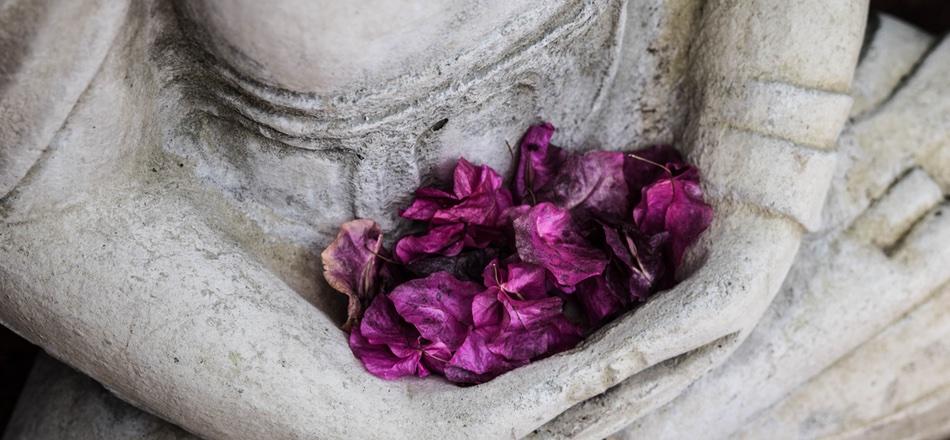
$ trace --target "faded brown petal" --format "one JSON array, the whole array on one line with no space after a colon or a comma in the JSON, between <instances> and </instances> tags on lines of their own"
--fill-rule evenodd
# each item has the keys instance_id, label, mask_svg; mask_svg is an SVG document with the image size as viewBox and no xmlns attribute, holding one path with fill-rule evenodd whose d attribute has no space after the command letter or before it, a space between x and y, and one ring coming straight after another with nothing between
<instances>
[{"instance_id":1,"label":"faded brown petal","mask_svg":"<svg viewBox=\"0 0 950 440\"><path fill-rule=\"evenodd\" d=\"M382 235L380 227L376 222L366 219L357 219L343 224L336 238L321 254L324 267L324 277L331 287L348 296L348 310L347 319L342 328L348 331L360 317L364 306L370 302L377 292L377 282L379 267L379 255L382 244Z\"/></svg>"}]
</instances>

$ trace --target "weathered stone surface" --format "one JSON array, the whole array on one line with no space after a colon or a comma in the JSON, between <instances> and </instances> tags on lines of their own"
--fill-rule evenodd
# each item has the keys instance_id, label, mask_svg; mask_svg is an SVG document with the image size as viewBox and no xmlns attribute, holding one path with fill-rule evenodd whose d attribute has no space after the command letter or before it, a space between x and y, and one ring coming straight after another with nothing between
<instances>
[{"instance_id":1,"label":"weathered stone surface","mask_svg":"<svg viewBox=\"0 0 950 440\"><path fill-rule=\"evenodd\" d=\"M643 397L643 407L661 405L726 357L749 333L780 286L805 230L814 228L834 167L833 141L847 115L848 91L863 33L866 1L733 1L567 0L503 6L509 16L492 16L489 1L469 11L458 1L439 6L432 29L454 28L452 21L473 25L439 50L427 51L442 38L396 31L372 50L413 39L385 61L357 57L346 65L362 72L352 79L314 70L313 77L299 72L338 47L289 44L283 54L272 43L301 24L273 30L292 10L300 20L333 10L286 0L263 11L251 3L237 3L217 22L217 3L134 2L105 60L29 177L0 201L0 321L141 408L208 438L441 438L448 432L459 438L520 438L573 406L623 383L642 390L657 385L661 392ZM384 382L366 374L350 353L338 326L342 302L320 282L317 255L341 220L356 216L376 217L388 230L399 226L394 215L411 188L444 172L444 165L461 154L503 169L511 162L504 145L539 118L562 127L554 142L574 148L622 148L674 140L707 174L706 189L717 212L716 222L687 259L683 282L596 333L577 349L514 371L484 385L462 389L436 380ZM543 429L570 434L577 426L570 411ZM360 23L394 19L389 10L366 5ZM314 26L301 35L328 38L348 30Z\"/></svg>"},{"instance_id":2,"label":"weathered stone surface","mask_svg":"<svg viewBox=\"0 0 950 440\"><path fill-rule=\"evenodd\" d=\"M814 438L828 436L855 438L931 437L947 434L945 378L930 371L943 370L950 359L937 341L944 339L945 329L932 321L950 312L943 298L950 275L950 224L946 196L926 170L942 170L917 150L935 151L912 142L923 137L939 142L950 134L950 113L931 114L931 105L950 102L950 48L944 40L893 97L845 130L852 135L841 139L841 152L845 157L838 169L825 210L834 221L824 232L808 235L784 286L750 336L722 366L714 369L667 405L629 425L617 438L763 438ZM883 44L904 44L886 32L904 32L900 26L878 28L870 44L887 53ZM879 160L882 154L898 160L896 164ZM912 116L911 103L919 103L915 111L926 114ZM878 75L866 73L867 81L877 81ZM869 90L874 87L858 84L857 90ZM874 136L857 136L853 133L879 133ZM877 59L865 60L880 65Z\"/></svg>"}]
</instances>

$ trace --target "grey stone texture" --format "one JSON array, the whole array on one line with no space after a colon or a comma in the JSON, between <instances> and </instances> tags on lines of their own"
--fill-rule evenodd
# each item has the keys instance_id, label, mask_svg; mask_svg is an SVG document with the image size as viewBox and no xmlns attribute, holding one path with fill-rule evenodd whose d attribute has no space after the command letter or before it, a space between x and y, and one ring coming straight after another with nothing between
<instances>
[{"instance_id":1,"label":"grey stone texture","mask_svg":"<svg viewBox=\"0 0 950 440\"><path fill-rule=\"evenodd\" d=\"M197 2L7 2L0 6L0 28L25 30L0 35L0 46L19 48L0 57L2 69L24 73L0 88L0 109L24 109L22 119L3 118L0 134L0 321L97 382L44 358L37 366L5 440L28 438L189 438L183 429L203 438L602 438L617 432L617 438L757 438L776 431L788 437L938 436L946 433L945 325L940 324L950 260L950 218L944 198L950 188L948 46L890 17L872 17L865 39L865 1L603 0L444 2L422 8L419 2ZM350 353L340 329L344 301L320 281L319 254L341 222L356 216L377 218L391 239L405 226L394 216L415 186L442 176L459 155L506 170L512 164L507 148L530 123L544 119L560 126L554 142L574 148L630 149L655 143L673 143L704 171L704 187L716 210L716 222L687 257L680 284L605 327L577 348L474 387L461 388L436 380L381 381L367 374ZM63 95L42 97L39 73L44 70ZM67 16L76 23L66 36L54 26ZM378 34L353 33L371 23Z\"/></svg>"}]
</instances>

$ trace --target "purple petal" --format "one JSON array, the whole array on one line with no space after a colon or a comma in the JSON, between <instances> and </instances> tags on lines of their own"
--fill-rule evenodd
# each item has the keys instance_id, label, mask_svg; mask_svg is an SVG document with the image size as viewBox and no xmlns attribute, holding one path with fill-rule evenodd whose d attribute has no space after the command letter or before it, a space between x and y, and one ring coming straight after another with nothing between
<instances>
[{"instance_id":1,"label":"purple petal","mask_svg":"<svg viewBox=\"0 0 950 440\"><path fill-rule=\"evenodd\" d=\"M503 179L495 170L488 166L475 166L463 158L460 158L456 166L454 174L454 193L457 198L460 199L479 193L493 192L503 189Z\"/></svg>"},{"instance_id":2,"label":"purple petal","mask_svg":"<svg viewBox=\"0 0 950 440\"><path fill-rule=\"evenodd\" d=\"M526 361L510 361L488 349L488 342L483 332L472 331L446 366L444 371L447 379L457 383L481 383L489 380L503 373L528 363Z\"/></svg>"},{"instance_id":3,"label":"purple petal","mask_svg":"<svg viewBox=\"0 0 950 440\"><path fill-rule=\"evenodd\" d=\"M633 199L632 203L636 204L639 200L642 189L667 174L666 168L677 167L685 165L679 152L667 145L658 145L635 151L626 155L624 163L624 173L629 189L629 193Z\"/></svg>"},{"instance_id":4,"label":"purple petal","mask_svg":"<svg viewBox=\"0 0 950 440\"><path fill-rule=\"evenodd\" d=\"M329 285L348 297L348 317L342 329L349 330L360 316L362 308L377 292L379 266L377 261L382 245L382 235L379 225L371 220L358 219L343 224L335 240L322 252L321 256L324 266L324 276Z\"/></svg>"},{"instance_id":5,"label":"purple petal","mask_svg":"<svg viewBox=\"0 0 950 440\"><path fill-rule=\"evenodd\" d=\"M432 342L423 347L422 360L424 366L428 369L442 375L445 374L445 367L453 355L453 352L444 343L438 342Z\"/></svg>"},{"instance_id":6,"label":"purple petal","mask_svg":"<svg viewBox=\"0 0 950 440\"><path fill-rule=\"evenodd\" d=\"M579 328L562 316L558 316L531 328L504 331L488 342L487 347L491 352L513 361L528 361L551 355L564 350L571 348L579 342L582 334Z\"/></svg>"},{"instance_id":7,"label":"purple petal","mask_svg":"<svg viewBox=\"0 0 950 440\"><path fill-rule=\"evenodd\" d=\"M573 210L582 217L590 215L601 218L624 218L630 211L631 206L629 189L624 174L625 155L620 152L595 151L580 155L572 156L564 162L551 188L550 194L543 197L552 201L561 208Z\"/></svg>"},{"instance_id":8,"label":"purple petal","mask_svg":"<svg viewBox=\"0 0 950 440\"><path fill-rule=\"evenodd\" d=\"M595 277L586 280L579 284L575 294L580 301L588 318L589 322L593 325L598 326L603 323L606 319L617 315L628 306L627 296L625 292L618 291L617 286L609 282L606 277Z\"/></svg>"},{"instance_id":9,"label":"purple petal","mask_svg":"<svg viewBox=\"0 0 950 440\"><path fill-rule=\"evenodd\" d=\"M385 295L381 294L376 296L366 311L358 327L354 327L354 332L357 328L364 338L373 344L384 344L397 349L410 346L419 335L416 330L404 322L397 312L391 300Z\"/></svg>"},{"instance_id":10,"label":"purple petal","mask_svg":"<svg viewBox=\"0 0 950 440\"><path fill-rule=\"evenodd\" d=\"M430 221L436 212L457 202L457 200L454 196L436 188L419 188L415 193L416 197L410 206L401 212L400 216L409 219L423 221Z\"/></svg>"},{"instance_id":11,"label":"purple petal","mask_svg":"<svg viewBox=\"0 0 950 440\"><path fill-rule=\"evenodd\" d=\"M366 311L359 325L352 329L349 340L351 349L355 356L362 361L366 369L376 376L386 379L393 379L409 375L426 376L430 373L422 363L422 351L417 345L418 333L401 319L386 295L377 295Z\"/></svg>"},{"instance_id":12,"label":"purple petal","mask_svg":"<svg viewBox=\"0 0 950 440\"><path fill-rule=\"evenodd\" d=\"M514 221L515 234L518 253L522 261L538 264L546 268L553 276L561 290L571 291L576 284L583 280L602 273L607 262L606 256L599 250L593 247L579 234L568 212L548 202L544 202L534 206L528 213Z\"/></svg>"},{"instance_id":13,"label":"purple petal","mask_svg":"<svg viewBox=\"0 0 950 440\"><path fill-rule=\"evenodd\" d=\"M517 261L503 264L496 259L488 263L482 275L483 282L487 286L496 286L504 290L515 294L524 299L538 299L547 297L549 288L545 269L539 265Z\"/></svg>"},{"instance_id":14,"label":"purple petal","mask_svg":"<svg viewBox=\"0 0 950 440\"><path fill-rule=\"evenodd\" d=\"M443 342L450 350L457 349L464 340L472 324L472 299L483 288L480 284L460 281L444 271L425 278L409 281L395 288L389 296L400 316L415 327L422 336L431 341Z\"/></svg>"},{"instance_id":15,"label":"purple petal","mask_svg":"<svg viewBox=\"0 0 950 440\"><path fill-rule=\"evenodd\" d=\"M397 243L395 249L395 255L400 262L406 264L427 255L435 255L454 256L459 254L463 247L463 239L465 228L464 224L451 224L433 227L423 235L402 237Z\"/></svg>"},{"instance_id":16,"label":"purple petal","mask_svg":"<svg viewBox=\"0 0 950 440\"><path fill-rule=\"evenodd\" d=\"M690 167L681 174L659 180L643 189L640 203L634 208L633 215L635 223L644 234L651 235L666 232L670 234L670 244L673 266L678 266L686 249L697 240L699 236L711 224L713 212L711 206L703 202L703 193L698 181L698 171Z\"/></svg>"},{"instance_id":17,"label":"purple petal","mask_svg":"<svg viewBox=\"0 0 950 440\"><path fill-rule=\"evenodd\" d=\"M482 192L471 195L453 206L437 210L430 219L436 224L464 223L469 225L498 226L504 212L512 206L512 196L507 190L494 190L486 192Z\"/></svg>"},{"instance_id":18,"label":"purple petal","mask_svg":"<svg viewBox=\"0 0 950 440\"><path fill-rule=\"evenodd\" d=\"M609 251L616 264L612 265L612 272L606 274L611 281L623 279L623 282L615 282L614 287L619 292L626 292L625 296L634 301L643 301L657 289L667 287L670 280L668 275L672 275L672 270L665 268L667 264L662 257L662 248L666 247L669 241L669 234L665 232L657 234L651 237L646 237L632 226L619 229L604 225L603 230L606 244Z\"/></svg>"},{"instance_id":19,"label":"purple petal","mask_svg":"<svg viewBox=\"0 0 950 440\"><path fill-rule=\"evenodd\" d=\"M349 343L351 350L369 372L378 377L389 380L416 375L422 377L428 376L429 372L420 362L422 355L418 352L407 357L400 357L396 355L384 344L372 344L362 335L358 327L354 327L349 336Z\"/></svg>"},{"instance_id":20,"label":"purple petal","mask_svg":"<svg viewBox=\"0 0 950 440\"><path fill-rule=\"evenodd\" d=\"M555 128L550 123L544 123L530 127L520 142L519 153L519 162L514 182L516 199L520 203L536 203L533 196L541 192L552 182L567 154L559 148L549 144Z\"/></svg>"}]
</instances>

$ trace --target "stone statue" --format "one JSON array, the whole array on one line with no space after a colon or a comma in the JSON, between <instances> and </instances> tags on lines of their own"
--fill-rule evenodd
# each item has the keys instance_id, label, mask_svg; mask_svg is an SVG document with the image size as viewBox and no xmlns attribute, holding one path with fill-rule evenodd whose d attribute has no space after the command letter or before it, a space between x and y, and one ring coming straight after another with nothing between
<instances>
[{"instance_id":1,"label":"stone statue","mask_svg":"<svg viewBox=\"0 0 950 440\"><path fill-rule=\"evenodd\" d=\"M204 438L504 438L618 430L653 409L673 408L706 382L688 388L771 322L756 327L783 282L805 233L822 228L822 206L835 173L836 140L849 115L851 83L866 23L866 1L597 0L449 2L373 1L353 5L328 1L41 1L9 0L0 6L0 54L0 277L0 321L134 405ZM389 232L401 228L394 214L419 183L445 174L447 164L461 155L505 170L512 160L504 146L539 118L560 126L555 143L579 147L623 149L672 142L704 171L704 187L717 212L716 222L688 257L681 284L597 332L576 349L527 366L476 387L462 388L438 381L382 381L367 374L348 350L342 331L343 300L321 282L318 256L341 222L357 216L378 219ZM867 216L864 235L885 228L900 239L905 220ZM861 211L881 191L828 199ZM595 406L632 405L636 410L583 417ZM853 188L889 188L889 180Z\"/></svg>"}]
</instances>

